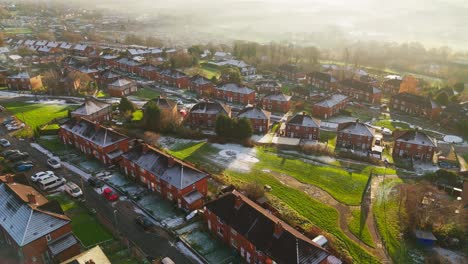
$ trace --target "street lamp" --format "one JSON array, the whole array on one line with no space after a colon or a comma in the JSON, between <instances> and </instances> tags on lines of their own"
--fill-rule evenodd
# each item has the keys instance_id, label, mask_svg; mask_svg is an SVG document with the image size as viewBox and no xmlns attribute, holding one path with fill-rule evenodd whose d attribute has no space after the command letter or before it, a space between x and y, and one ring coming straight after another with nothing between
<instances>
[{"instance_id":1,"label":"street lamp","mask_svg":"<svg viewBox=\"0 0 468 264\"><path fill-rule=\"evenodd\" d=\"M117 228L117 217L116 213L118 212L116 208L113 212L114 218L115 227Z\"/></svg>"}]
</instances>

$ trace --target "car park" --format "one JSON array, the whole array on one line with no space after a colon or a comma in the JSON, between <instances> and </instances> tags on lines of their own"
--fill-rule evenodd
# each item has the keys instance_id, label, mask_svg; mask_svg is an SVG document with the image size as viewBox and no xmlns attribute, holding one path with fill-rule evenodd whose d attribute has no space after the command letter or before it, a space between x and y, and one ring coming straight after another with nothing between
<instances>
[{"instance_id":1,"label":"car park","mask_svg":"<svg viewBox=\"0 0 468 264\"><path fill-rule=\"evenodd\" d=\"M53 171L41 171L43 172L39 172L31 176L31 180L34 182L40 181L48 177L53 176L55 175Z\"/></svg>"},{"instance_id":2,"label":"car park","mask_svg":"<svg viewBox=\"0 0 468 264\"><path fill-rule=\"evenodd\" d=\"M105 198L109 201L115 201L120 197L110 188L105 188L102 193L102 194L104 197Z\"/></svg>"},{"instance_id":3,"label":"car park","mask_svg":"<svg viewBox=\"0 0 468 264\"><path fill-rule=\"evenodd\" d=\"M142 215L140 215L136 218L135 219L135 223L140 226L145 230L147 231L153 229L155 226L153 222L147 217Z\"/></svg>"},{"instance_id":4,"label":"car park","mask_svg":"<svg viewBox=\"0 0 468 264\"><path fill-rule=\"evenodd\" d=\"M48 166L54 169L56 169L61 168L61 164L59 158L55 157L52 157L47 160L47 162Z\"/></svg>"},{"instance_id":5,"label":"car park","mask_svg":"<svg viewBox=\"0 0 468 264\"><path fill-rule=\"evenodd\" d=\"M69 194L71 196L75 198L83 195L83 193L81 189L80 189L78 185L72 182L68 182L64 187L65 192Z\"/></svg>"},{"instance_id":6,"label":"car park","mask_svg":"<svg viewBox=\"0 0 468 264\"><path fill-rule=\"evenodd\" d=\"M8 147L11 146L11 143L7 140L3 138L1 139L0 140L0 146L4 147Z\"/></svg>"},{"instance_id":7,"label":"car park","mask_svg":"<svg viewBox=\"0 0 468 264\"><path fill-rule=\"evenodd\" d=\"M99 188L103 186L104 185L102 181L100 179L96 178L90 177L88 180L89 185L92 187Z\"/></svg>"},{"instance_id":8,"label":"car park","mask_svg":"<svg viewBox=\"0 0 468 264\"><path fill-rule=\"evenodd\" d=\"M22 172L27 171L32 169L34 165L32 164L23 164L19 165L16 167L15 168L18 172Z\"/></svg>"}]
</instances>

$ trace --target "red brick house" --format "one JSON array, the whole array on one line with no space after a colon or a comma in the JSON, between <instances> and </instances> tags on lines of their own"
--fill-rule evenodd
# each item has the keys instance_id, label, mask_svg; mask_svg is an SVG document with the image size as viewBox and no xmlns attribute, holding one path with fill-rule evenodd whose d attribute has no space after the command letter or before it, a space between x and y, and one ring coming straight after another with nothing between
<instances>
[{"instance_id":1,"label":"red brick house","mask_svg":"<svg viewBox=\"0 0 468 264\"><path fill-rule=\"evenodd\" d=\"M433 160L434 154L437 149L437 142L432 138L426 134L420 131L414 130L409 130L407 131L395 131L393 135L394 138L393 155L395 157L406 159L429 161L429 162Z\"/></svg>"},{"instance_id":2,"label":"red brick house","mask_svg":"<svg viewBox=\"0 0 468 264\"><path fill-rule=\"evenodd\" d=\"M357 150L365 152L370 152L372 148L374 141L375 133L375 129L372 128L363 123L358 121L352 122L348 122L339 124L337 130L337 135L336 148L340 148L347 149Z\"/></svg>"},{"instance_id":3,"label":"red brick house","mask_svg":"<svg viewBox=\"0 0 468 264\"><path fill-rule=\"evenodd\" d=\"M149 101L153 102L158 106L162 113L162 115L161 115L163 119L167 117L175 119L178 115L178 112L177 103L167 98L161 96L157 96L159 97L154 98ZM144 108L146 107L146 103L143 107Z\"/></svg>"},{"instance_id":4,"label":"red brick house","mask_svg":"<svg viewBox=\"0 0 468 264\"><path fill-rule=\"evenodd\" d=\"M225 115L231 118L231 108L224 104L218 102L208 101L203 101L194 105L190 110L188 115L186 119L186 123L193 127L204 127L213 128L215 125L216 119L218 115Z\"/></svg>"},{"instance_id":5,"label":"red brick house","mask_svg":"<svg viewBox=\"0 0 468 264\"><path fill-rule=\"evenodd\" d=\"M167 85L175 87L180 89L184 89L189 88L190 84L190 77L181 71L177 70L169 69L164 69L166 70L161 70L159 73L161 77L161 82L162 82Z\"/></svg>"},{"instance_id":6,"label":"red brick house","mask_svg":"<svg viewBox=\"0 0 468 264\"><path fill-rule=\"evenodd\" d=\"M297 76L300 72L300 70L298 66L294 64L283 64L279 66L277 72L279 76L285 79L292 81L296 81L297 77Z\"/></svg>"},{"instance_id":7,"label":"red brick house","mask_svg":"<svg viewBox=\"0 0 468 264\"><path fill-rule=\"evenodd\" d=\"M291 107L291 96L283 94L284 93L278 92L276 93L272 93L267 95L262 98L262 104L263 108L273 112L278 112L285 113L289 111Z\"/></svg>"},{"instance_id":8,"label":"red brick house","mask_svg":"<svg viewBox=\"0 0 468 264\"><path fill-rule=\"evenodd\" d=\"M112 120L112 104L97 99L93 97L87 97L82 105L70 113L72 118L85 118L88 120L102 123L102 122Z\"/></svg>"},{"instance_id":9,"label":"red brick house","mask_svg":"<svg viewBox=\"0 0 468 264\"><path fill-rule=\"evenodd\" d=\"M307 83L315 87L322 89L330 89L335 88L337 81L331 74L322 72L315 71L308 74L307 75Z\"/></svg>"},{"instance_id":10,"label":"red brick house","mask_svg":"<svg viewBox=\"0 0 468 264\"><path fill-rule=\"evenodd\" d=\"M353 79L346 79L337 83L337 89L339 92L344 94L359 101L371 103L376 104L380 103L382 96L380 89L374 87L370 84Z\"/></svg>"},{"instance_id":11,"label":"red brick house","mask_svg":"<svg viewBox=\"0 0 468 264\"><path fill-rule=\"evenodd\" d=\"M267 111L264 110L258 106L248 106L243 109L238 113L237 117L240 118L247 118L251 123L254 133L263 134L267 133L269 131L270 119L271 113Z\"/></svg>"},{"instance_id":12,"label":"red brick house","mask_svg":"<svg viewBox=\"0 0 468 264\"><path fill-rule=\"evenodd\" d=\"M201 208L203 205L204 198L207 194L207 186L208 174L201 171L190 165L146 144L142 144L133 148L129 151L123 154L120 163L121 168L128 177L143 184L150 190L157 193L170 201L176 202L178 207L190 211Z\"/></svg>"},{"instance_id":13,"label":"red brick house","mask_svg":"<svg viewBox=\"0 0 468 264\"><path fill-rule=\"evenodd\" d=\"M137 91L137 85L135 81L134 80L124 79L118 79L112 83L108 84L107 88L110 96L119 97L124 97L129 95L132 93Z\"/></svg>"},{"instance_id":14,"label":"red brick house","mask_svg":"<svg viewBox=\"0 0 468 264\"><path fill-rule=\"evenodd\" d=\"M428 97L407 93L400 93L392 96L390 104L391 109L407 113L429 118L431 119L435 119L439 117L442 111L442 108Z\"/></svg>"},{"instance_id":15,"label":"red brick house","mask_svg":"<svg viewBox=\"0 0 468 264\"><path fill-rule=\"evenodd\" d=\"M28 180L24 177L22 180L16 179L23 176L5 175L7 176L0 176L0 219L0 241L3 246L8 247L18 254L19 263L36 263L40 264L51 263L59 263L80 253L81 249L79 242L72 232L71 220L65 215L57 201L49 201L32 187L25 184Z\"/></svg>"},{"instance_id":16,"label":"red brick house","mask_svg":"<svg viewBox=\"0 0 468 264\"><path fill-rule=\"evenodd\" d=\"M234 83L228 83L215 88L215 97L218 99L233 103L239 103L245 105L254 103L256 98L256 94L254 90Z\"/></svg>"},{"instance_id":17,"label":"red brick house","mask_svg":"<svg viewBox=\"0 0 468 264\"><path fill-rule=\"evenodd\" d=\"M346 107L348 101L348 97L344 95L339 94L335 94L330 97L324 100L313 105L312 111L313 115L320 118L327 119L337 114Z\"/></svg>"},{"instance_id":18,"label":"red brick house","mask_svg":"<svg viewBox=\"0 0 468 264\"><path fill-rule=\"evenodd\" d=\"M8 76L6 79L6 86L11 90L34 90L39 89L43 87L42 81L40 75L35 76L31 76L28 72L20 72L20 73Z\"/></svg>"},{"instance_id":19,"label":"red brick house","mask_svg":"<svg viewBox=\"0 0 468 264\"><path fill-rule=\"evenodd\" d=\"M190 80L190 84L189 88L190 90L195 92L199 95L204 96L210 96L214 93L215 89L215 85L209 80L199 75L194 75Z\"/></svg>"},{"instance_id":20,"label":"red brick house","mask_svg":"<svg viewBox=\"0 0 468 264\"><path fill-rule=\"evenodd\" d=\"M142 64L131 59L126 58L122 58L116 61L116 66L121 70L125 72L130 73L139 74L141 70L140 69L140 65Z\"/></svg>"},{"instance_id":21,"label":"red brick house","mask_svg":"<svg viewBox=\"0 0 468 264\"><path fill-rule=\"evenodd\" d=\"M160 81L161 79L160 72L159 74L158 68L150 64L146 65L140 66L140 71L139 69L140 75L140 76L148 79L154 81Z\"/></svg>"},{"instance_id":22,"label":"red brick house","mask_svg":"<svg viewBox=\"0 0 468 264\"><path fill-rule=\"evenodd\" d=\"M303 112L304 113L298 113L296 114L286 122L285 133L286 137L306 139L307 140L318 140L320 132L320 120L315 119Z\"/></svg>"},{"instance_id":23,"label":"red brick house","mask_svg":"<svg viewBox=\"0 0 468 264\"><path fill-rule=\"evenodd\" d=\"M128 137L109 128L103 126L96 122L90 121L83 118L78 120L74 119L71 119L60 127L58 135L61 140L64 144L73 145L86 155L92 157L94 157L107 165L110 165L119 159L121 154L129 150L129 139Z\"/></svg>"},{"instance_id":24,"label":"red brick house","mask_svg":"<svg viewBox=\"0 0 468 264\"><path fill-rule=\"evenodd\" d=\"M246 263L260 263L264 264L281 263L297 263L320 264L333 263L328 261L330 254L327 250L323 248L283 221L242 194L235 190L221 196L216 199L206 203L204 213L207 222L208 228L211 232L239 253Z\"/></svg>"},{"instance_id":25,"label":"red brick house","mask_svg":"<svg viewBox=\"0 0 468 264\"><path fill-rule=\"evenodd\" d=\"M394 95L399 93L402 80L401 78L389 78L391 79L386 79L382 82L381 87L382 92L388 94Z\"/></svg>"},{"instance_id":26,"label":"red brick house","mask_svg":"<svg viewBox=\"0 0 468 264\"><path fill-rule=\"evenodd\" d=\"M265 94L276 93L281 91L281 89L282 85L278 82L273 80L261 80L256 82L255 81L255 85L257 92Z\"/></svg>"},{"instance_id":27,"label":"red brick house","mask_svg":"<svg viewBox=\"0 0 468 264\"><path fill-rule=\"evenodd\" d=\"M115 82L116 81L121 78L121 75L111 70L108 70L104 72L100 76L98 81L100 85L104 87L111 83Z\"/></svg>"},{"instance_id":28,"label":"red brick house","mask_svg":"<svg viewBox=\"0 0 468 264\"><path fill-rule=\"evenodd\" d=\"M117 61L119 58L119 56L114 55L110 54L106 54L99 57L99 64L102 65L113 67L118 67L118 63Z\"/></svg>"},{"instance_id":29,"label":"red brick house","mask_svg":"<svg viewBox=\"0 0 468 264\"><path fill-rule=\"evenodd\" d=\"M73 46L72 51L74 55L82 56L87 57L88 57L94 52L94 48L86 44L77 44Z\"/></svg>"}]
</instances>

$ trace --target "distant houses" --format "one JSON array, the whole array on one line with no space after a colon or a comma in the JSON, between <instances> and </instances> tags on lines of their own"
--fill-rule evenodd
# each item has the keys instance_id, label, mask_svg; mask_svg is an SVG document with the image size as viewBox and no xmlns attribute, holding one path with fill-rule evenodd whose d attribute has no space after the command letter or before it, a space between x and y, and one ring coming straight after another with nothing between
<instances>
[{"instance_id":1,"label":"distant houses","mask_svg":"<svg viewBox=\"0 0 468 264\"><path fill-rule=\"evenodd\" d=\"M215 85L209 80L204 77L199 75L194 75L190 80L189 89L202 96L212 96L215 90Z\"/></svg>"},{"instance_id":2,"label":"distant houses","mask_svg":"<svg viewBox=\"0 0 468 264\"><path fill-rule=\"evenodd\" d=\"M244 105L251 104L255 103L256 95L255 91L245 86L234 83L227 83L215 88L215 95L217 99L223 100L227 102L234 103L239 103Z\"/></svg>"},{"instance_id":3,"label":"distant houses","mask_svg":"<svg viewBox=\"0 0 468 264\"><path fill-rule=\"evenodd\" d=\"M353 79L346 79L337 83L337 90L341 93L343 93L348 96L355 99L355 100L369 103L376 104L380 103L382 96L381 90L375 87L371 84Z\"/></svg>"},{"instance_id":4,"label":"distant houses","mask_svg":"<svg viewBox=\"0 0 468 264\"><path fill-rule=\"evenodd\" d=\"M263 108L273 112L277 112L286 113L291 109L291 96L283 94L284 93L279 92L276 92L268 94L262 98L262 104Z\"/></svg>"},{"instance_id":5,"label":"distant houses","mask_svg":"<svg viewBox=\"0 0 468 264\"><path fill-rule=\"evenodd\" d=\"M400 94L393 95L391 99L390 106L391 109L407 113L429 118L434 119L438 118L442 111L442 108L429 97L426 97L409 93L398 93Z\"/></svg>"},{"instance_id":6,"label":"distant houses","mask_svg":"<svg viewBox=\"0 0 468 264\"><path fill-rule=\"evenodd\" d=\"M308 74L307 75L307 83L315 87L328 90L335 87L337 81L332 75L328 73L315 71Z\"/></svg>"},{"instance_id":7,"label":"distant houses","mask_svg":"<svg viewBox=\"0 0 468 264\"><path fill-rule=\"evenodd\" d=\"M231 108L224 104L218 102L210 101L201 101L193 106L190 110L186 119L185 123L193 127L214 128L217 116L221 115L225 115L231 118Z\"/></svg>"},{"instance_id":8,"label":"distant houses","mask_svg":"<svg viewBox=\"0 0 468 264\"><path fill-rule=\"evenodd\" d=\"M42 80L40 75L32 75L27 72L19 72L19 73L12 75L8 76L6 79L6 86L11 90L35 90L39 89L43 87Z\"/></svg>"}]
</instances>

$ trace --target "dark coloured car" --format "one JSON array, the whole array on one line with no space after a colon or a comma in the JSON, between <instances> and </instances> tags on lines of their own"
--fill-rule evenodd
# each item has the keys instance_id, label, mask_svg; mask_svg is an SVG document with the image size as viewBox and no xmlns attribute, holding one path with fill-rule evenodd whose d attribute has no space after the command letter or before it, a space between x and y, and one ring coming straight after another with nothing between
<instances>
[{"instance_id":1,"label":"dark coloured car","mask_svg":"<svg viewBox=\"0 0 468 264\"><path fill-rule=\"evenodd\" d=\"M91 177L91 178L88 179L88 182L91 187L99 188L103 186L104 185L102 181L99 179Z\"/></svg>"},{"instance_id":2,"label":"dark coloured car","mask_svg":"<svg viewBox=\"0 0 468 264\"><path fill-rule=\"evenodd\" d=\"M6 159L7 158L12 155L14 154L21 153L19 150L15 149L11 150L7 150L3 152L2 153L2 157L3 155Z\"/></svg>"},{"instance_id":3,"label":"dark coloured car","mask_svg":"<svg viewBox=\"0 0 468 264\"><path fill-rule=\"evenodd\" d=\"M27 161L20 161L15 163L14 166L15 167L22 165L29 164L33 164L33 162L29 160L25 160Z\"/></svg>"},{"instance_id":4,"label":"dark coloured car","mask_svg":"<svg viewBox=\"0 0 468 264\"><path fill-rule=\"evenodd\" d=\"M147 231L152 230L155 226L153 222L147 217L142 215L139 215L135 220L136 224L137 224L143 228L143 229Z\"/></svg>"},{"instance_id":5,"label":"dark coloured car","mask_svg":"<svg viewBox=\"0 0 468 264\"><path fill-rule=\"evenodd\" d=\"M26 152L22 152L24 153L20 153L14 154L8 157L9 160L13 162L19 161L25 159L29 157L29 154Z\"/></svg>"}]
</instances>

